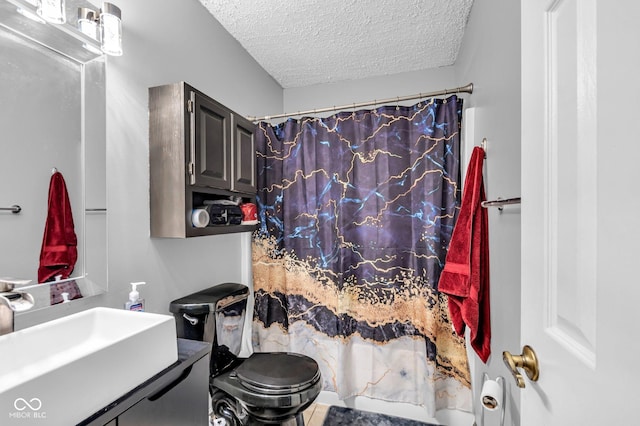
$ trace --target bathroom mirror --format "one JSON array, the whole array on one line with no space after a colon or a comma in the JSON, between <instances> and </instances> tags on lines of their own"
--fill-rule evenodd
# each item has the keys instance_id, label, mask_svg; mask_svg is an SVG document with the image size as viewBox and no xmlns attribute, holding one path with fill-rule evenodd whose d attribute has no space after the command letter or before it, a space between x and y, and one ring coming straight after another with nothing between
<instances>
[{"instance_id":1,"label":"bathroom mirror","mask_svg":"<svg viewBox=\"0 0 640 426\"><path fill-rule=\"evenodd\" d=\"M61 25L39 22L24 15L35 14L35 0L0 0L0 132L1 137L0 174L0 276L32 281L29 285L17 287L33 295L36 303L33 309L49 307L59 301L51 299L49 283L38 283L38 270L48 208L49 185L54 168L61 173L66 184L77 242L78 257L67 286L76 285L82 299L107 291L107 262L106 155L105 64L96 41L75 30L78 6L97 7L84 1L66 0L67 23ZM60 282L52 288L61 288Z\"/></svg>"}]
</instances>

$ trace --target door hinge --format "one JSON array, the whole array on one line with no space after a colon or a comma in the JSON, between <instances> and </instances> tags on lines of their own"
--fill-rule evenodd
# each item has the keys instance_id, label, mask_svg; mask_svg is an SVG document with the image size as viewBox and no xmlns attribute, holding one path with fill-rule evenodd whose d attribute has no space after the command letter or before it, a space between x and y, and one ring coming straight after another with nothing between
<instances>
[{"instance_id":1,"label":"door hinge","mask_svg":"<svg viewBox=\"0 0 640 426\"><path fill-rule=\"evenodd\" d=\"M189 113L193 113L194 111L193 105L193 101L192 100L188 100L187 103L187 110Z\"/></svg>"}]
</instances>

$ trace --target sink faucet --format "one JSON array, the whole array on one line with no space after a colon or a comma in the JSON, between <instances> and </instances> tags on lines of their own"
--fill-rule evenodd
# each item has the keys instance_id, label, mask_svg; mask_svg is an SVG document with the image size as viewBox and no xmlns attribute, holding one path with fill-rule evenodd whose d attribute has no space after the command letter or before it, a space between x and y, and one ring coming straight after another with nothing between
<instances>
[{"instance_id":1,"label":"sink faucet","mask_svg":"<svg viewBox=\"0 0 640 426\"><path fill-rule=\"evenodd\" d=\"M25 311L31 308L34 304L34 300L31 294L24 292L13 291L15 286L21 284L27 284L31 281L5 279L0 277L0 336L14 331L14 316L15 312Z\"/></svg>"}]
</instances>

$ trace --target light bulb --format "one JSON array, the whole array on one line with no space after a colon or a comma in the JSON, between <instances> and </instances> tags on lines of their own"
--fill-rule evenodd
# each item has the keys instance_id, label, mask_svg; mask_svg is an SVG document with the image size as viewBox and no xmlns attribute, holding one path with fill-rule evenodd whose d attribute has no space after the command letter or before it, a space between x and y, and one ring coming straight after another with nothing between
<instances>
[{"instance_id":1,"label":"light bulb","mask_svg":"<svg viewBox=\"0 0 640 426\"><path fill-rule=\"evenodd\" d=\"M99 35L98 30L98 19L97 12L93 10L86 8L78 8L78 19L77 24L78 28L81 32L94 39L97 40Z\"/></svg>"},{"instance_id":2,"label":"light bulb","mask_svg":"<svg viewBox=\"0 0 640 426\"><path fill-rule=\"evenodd\" d=\"M104 53L114 56L120 56L123 54L122 47L122 36L121 13L120 9L116 6L110 3L104 2L101 10L100 17L100 26L101 48Z\"/></svg>"}]
</instances>

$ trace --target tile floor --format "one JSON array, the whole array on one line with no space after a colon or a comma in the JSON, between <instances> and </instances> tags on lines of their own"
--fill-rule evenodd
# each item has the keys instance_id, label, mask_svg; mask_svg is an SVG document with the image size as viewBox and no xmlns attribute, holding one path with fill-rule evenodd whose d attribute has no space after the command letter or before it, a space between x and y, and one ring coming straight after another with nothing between
<instances>
[{"instance_id":1,"label":"tile floor","mask_svg":"<svg viewBox=\"0 0 640 426\"><path fill-rule=\"evenodd\" d=\"M329 410L329 405L314 403L308 408L303 412L304 421L306 426L322 426L328 410Z\"/></svg>"}]
</instances>

